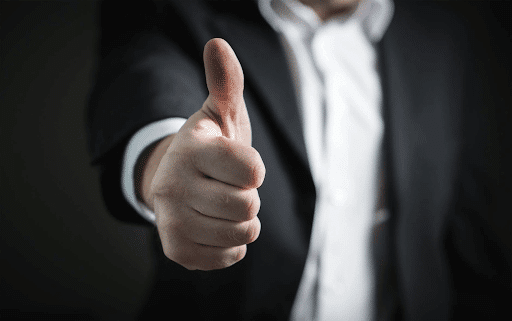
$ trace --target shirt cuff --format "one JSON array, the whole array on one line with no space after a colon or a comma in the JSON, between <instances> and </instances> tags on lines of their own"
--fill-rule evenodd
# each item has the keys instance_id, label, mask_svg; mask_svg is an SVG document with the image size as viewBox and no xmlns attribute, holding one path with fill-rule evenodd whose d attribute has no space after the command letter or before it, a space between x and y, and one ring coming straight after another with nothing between
<instances>
[{"instance_id":1,"label":"shirt cuff","mask_svg":"<svg viewBox=\"0 0 512 321\"><path fill-rule=\"evenodd\" d=\"M122 192L125 198L131 205L143 218L152 223L155 224L155 214L136 198L134 180L134 170L138 158L145 148L152 144L152 143L169 135L177 133L186 121L186 119L177 117L175 118L170 118L158 121L145 126L138 131L134 135L130 140L125 150L123 160L121 179Z\"/></svg>"}]
</instances>

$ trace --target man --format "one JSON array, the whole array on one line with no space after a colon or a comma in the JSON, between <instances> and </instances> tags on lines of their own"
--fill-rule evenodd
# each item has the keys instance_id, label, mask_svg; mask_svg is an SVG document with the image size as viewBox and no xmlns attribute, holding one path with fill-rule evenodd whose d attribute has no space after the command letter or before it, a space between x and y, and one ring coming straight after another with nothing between
<instances>
[{"instance_id":1,"label":"man","mask_svg":"<svg viewBox=\"0 0 512 321\"><path fill-rule=\"evenodd\" d=\"M493 154L484 154L492 142L492 125L482 113L489 107L473 65L476 61L463 22L433 4L395 5L388 1L261 1L256 2L192 1L156 2L113 25L103 24L102 59L89 110L89 131L93 162L101 165L104 197L109 210L122 220L142 222L141 216L156 225L159 261L156 287L142 316L167 314L194 319L251 319L441 320L502 315L511 296L509 240L498 222L506 222L505 208L485 200L485 193L494 194L495 178L488 167L496 165Z\"/></svg>"}]
</instances>

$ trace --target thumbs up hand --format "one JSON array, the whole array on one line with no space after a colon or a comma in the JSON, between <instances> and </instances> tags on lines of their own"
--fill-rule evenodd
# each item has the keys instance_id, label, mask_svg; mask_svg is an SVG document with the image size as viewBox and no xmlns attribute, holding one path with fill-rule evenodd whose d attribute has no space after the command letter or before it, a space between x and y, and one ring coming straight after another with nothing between
<instances>
[{"instance_id":1,"label":"thumbs up hand","mask_svg":"<svg viewBox=\"0 0 512 321\"><path fill-rule=\"evenodd\" d=\"M251 128L243 97L243 74L239 61L228 43L221 39L212 39L204 47L204 64L209 95L201 108L189 118L169 144L157 168L148 193L151 204L156 216L156 223L164 253L168 258L190 270L210 270L228 267L242 259L246 253L246 244L256 241L260 231L260 222L257 216L260 205L257 189L262 183L266 172L260 154L251 146Z\"/></svg>"}]
</instances>

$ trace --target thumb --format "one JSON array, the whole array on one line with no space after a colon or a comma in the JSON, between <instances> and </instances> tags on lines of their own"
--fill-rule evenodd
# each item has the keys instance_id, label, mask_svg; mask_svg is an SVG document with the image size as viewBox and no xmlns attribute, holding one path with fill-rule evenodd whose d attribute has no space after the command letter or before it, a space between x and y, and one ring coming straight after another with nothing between
<instances>
[{"instance_id":1,"label":"thumb","mask_svg":"<svg viewBox=\"0 0 512 321\"><path fill-rule=\"evenodd\" d=\"M225 40L218 38L213 38L205 46L203 55L206 79L209 95L203 106L202 110L214 121L218 124L222 132L223 136L241 141L251 146L251 131L249 118L243 97L244 79L242 68L234 52L230 46Z\"/></svg>"}]
</instances>

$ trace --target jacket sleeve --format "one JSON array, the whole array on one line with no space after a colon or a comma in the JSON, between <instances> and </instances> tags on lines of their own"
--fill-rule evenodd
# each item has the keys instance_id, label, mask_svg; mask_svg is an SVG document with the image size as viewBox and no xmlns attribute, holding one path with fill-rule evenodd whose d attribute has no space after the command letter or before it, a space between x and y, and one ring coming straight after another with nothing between
<instances>
[{"instance_id":1,"label":"jacket sleeve","mask_svg":"<svg viewBox=\"0 0 512 321\"><path fill-rule=\"evenodd\" d=\"M146 223L128 203L122 194L121 183L122 157L129 139L140 129L150 123L172 117L187 118L200 108L207 96L203 67L199 58L201 53L191 54L178 45L169 37L169 33L183 31L181 30L162 32L161 22L166 18L158 14L158 8L151 6L149 2L132 4L118 7L108 1L101 4L100 23L101 29L98 66L93 88L90 94L86 114L86 125L88 146L91 157L91 165L99 167L102 195L108 211L120 220L138 223Z\"/></svg>"}]
</instances>

